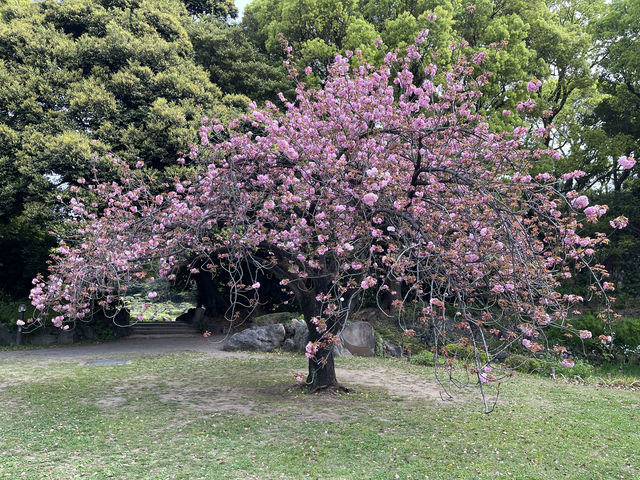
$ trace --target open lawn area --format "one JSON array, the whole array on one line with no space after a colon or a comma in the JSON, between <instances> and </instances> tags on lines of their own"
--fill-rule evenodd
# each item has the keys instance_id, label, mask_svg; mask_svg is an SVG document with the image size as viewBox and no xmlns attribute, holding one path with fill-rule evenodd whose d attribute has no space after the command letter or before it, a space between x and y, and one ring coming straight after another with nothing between
<instances>
[{"instance_id":1,"label":"open lawn area","mask_svg":"<svg viewBox=\"0 0 640 480\"><path fill-rule=\"evenodd\" d=\"M284 354L222 356L198 352L111 356L131 361L122 365L88 365L86 358L51 359L33 356L0 356L0 478L25 479L115 478L120 479L398 479L640 479L640 392L576 385L521 374L506 385L495 413L483 415L481 400L472 394L461 393L454 402L444 402L437 393L432 370L398 360L349 358L337 360L338 378L354 391L348 394L305 395L293 377L294 371L305 371L305 358Z\"/></svg>"}]
</instances>

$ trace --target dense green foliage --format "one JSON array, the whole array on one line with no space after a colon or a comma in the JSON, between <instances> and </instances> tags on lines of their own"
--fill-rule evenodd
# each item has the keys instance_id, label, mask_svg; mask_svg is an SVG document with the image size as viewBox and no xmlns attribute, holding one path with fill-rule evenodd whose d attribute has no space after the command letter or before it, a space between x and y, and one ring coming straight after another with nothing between
<instances>
[{"instance_id":1,"label":"dense green foliage","mask_svg":"<svg viewBox=\"0 0 640 480\"><path fill-rule=\"evenodd\" d=\"M158 169L175 164L178 154L195 141L201 117L207 115L228 119L237 116L246 103L242 98L224 97L219 87L212 81L206 66L198 65L189 32L196 22L181 2L172 0L147 0L127 2L75 0L67 2L11 2L0 9L0 117L0 174L3 179L0 198L0 262L3 270L0 289L13 294L25 294L35 273L43 270L44 260L54 243L49 233L67 213L58 206L55 196L64 196L79 179L91 176L91 157L110 152L132 163L143 161L147 167ZM189 2L186 7L201 9L213 2Z\"/></svg>"}]
</instances>

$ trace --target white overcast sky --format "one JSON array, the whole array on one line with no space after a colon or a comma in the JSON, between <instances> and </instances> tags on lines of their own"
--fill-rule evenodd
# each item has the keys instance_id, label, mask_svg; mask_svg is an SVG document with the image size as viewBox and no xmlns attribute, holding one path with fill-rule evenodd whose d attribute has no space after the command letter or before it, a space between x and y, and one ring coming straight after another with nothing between
<instances>
[{"instance_id":1,"label":"white overcast sky","mask_svg":"<svg viewBox=\"0 0 640 480\"><path fill-rule=\"evenodd\" d=\"M235 2L234 2L239 11L239 18L241 18L245 7L251 0L235 0Z\"/></svg>"}]
</instances>

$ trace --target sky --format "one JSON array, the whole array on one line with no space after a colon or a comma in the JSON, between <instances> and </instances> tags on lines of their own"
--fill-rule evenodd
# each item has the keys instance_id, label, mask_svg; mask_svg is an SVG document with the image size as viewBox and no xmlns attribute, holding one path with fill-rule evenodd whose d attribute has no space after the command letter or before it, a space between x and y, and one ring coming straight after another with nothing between
<instances>
[{"instance_id":1,"label":"sky","mask_svg":"<svg viewBox=\"0 0 640 480\"><path fill-rule=\"evenodd\" d=\"M239 15L238 19L241 19L243 14L244 9L248 3L252 0L235 0L235 4L239 11Z\"/></svg>"}]
</instances>

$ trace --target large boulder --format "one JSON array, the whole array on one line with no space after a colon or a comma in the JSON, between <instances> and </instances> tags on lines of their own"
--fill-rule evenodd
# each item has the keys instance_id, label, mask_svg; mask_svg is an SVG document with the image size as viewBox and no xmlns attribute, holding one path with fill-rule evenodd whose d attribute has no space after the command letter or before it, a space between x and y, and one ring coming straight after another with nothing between
<instances>
[{"instance_id":1,"label":"large boulder","mask_svg":"<svg viewBox=\"0 0 640 480\"><path fill-rule=\"evenodd\" d=\"M349 357L354 356L344 347L343 343L340 343L333 346L333 354L335 358L345 357Z\"/></svg>"},{"instance_id":2,"label":"large boulder","mask_svg":"<svg viewBox=\"0 0 640 480\"><path fill-rule=\"evenodd\" d=\"M293 339L295 347L295 351L302 353L306 351L306 345L308 344L309 332L308 327L305 321L301 320L296 320L296 326L295 324Z\"/></svg>"},{"instance_id":3,"label":"large boulder","mask_svg":"<svg viewBox=\"0 0 640 480\"><path fill-rule=\"evenodd\" d=\"M268 352L280 347L283 343L285 339L285 327L281 324L276 324L260 327L254 327L244 330L233 335L227 340L223 346L223 350L247 350Z\"/></svg>"},{"instance_id":4,"label":"large boulder","mask_svg":"<svg viewBox=\"0 0 640 480\"><path fill-rule=\"evenodd\" d=\"M353 355L370 357L375 355L376 342L374 328L367 322L355 322L346 326L341 335L342 342L345 348L349 350Z\"/></svg>"},{"instance_id":5,"label":"large boulder","mask_svg":"<svg viewBox=\"0 0 640 480\"><path fill-rule=\"evenodd\" d=\"M297 318L300 314L289 312L277 312L259 316L252 319L251 321L254 326L266 326L276 324L287 324L293 319Z\"/></svg>"}]
</instances>

